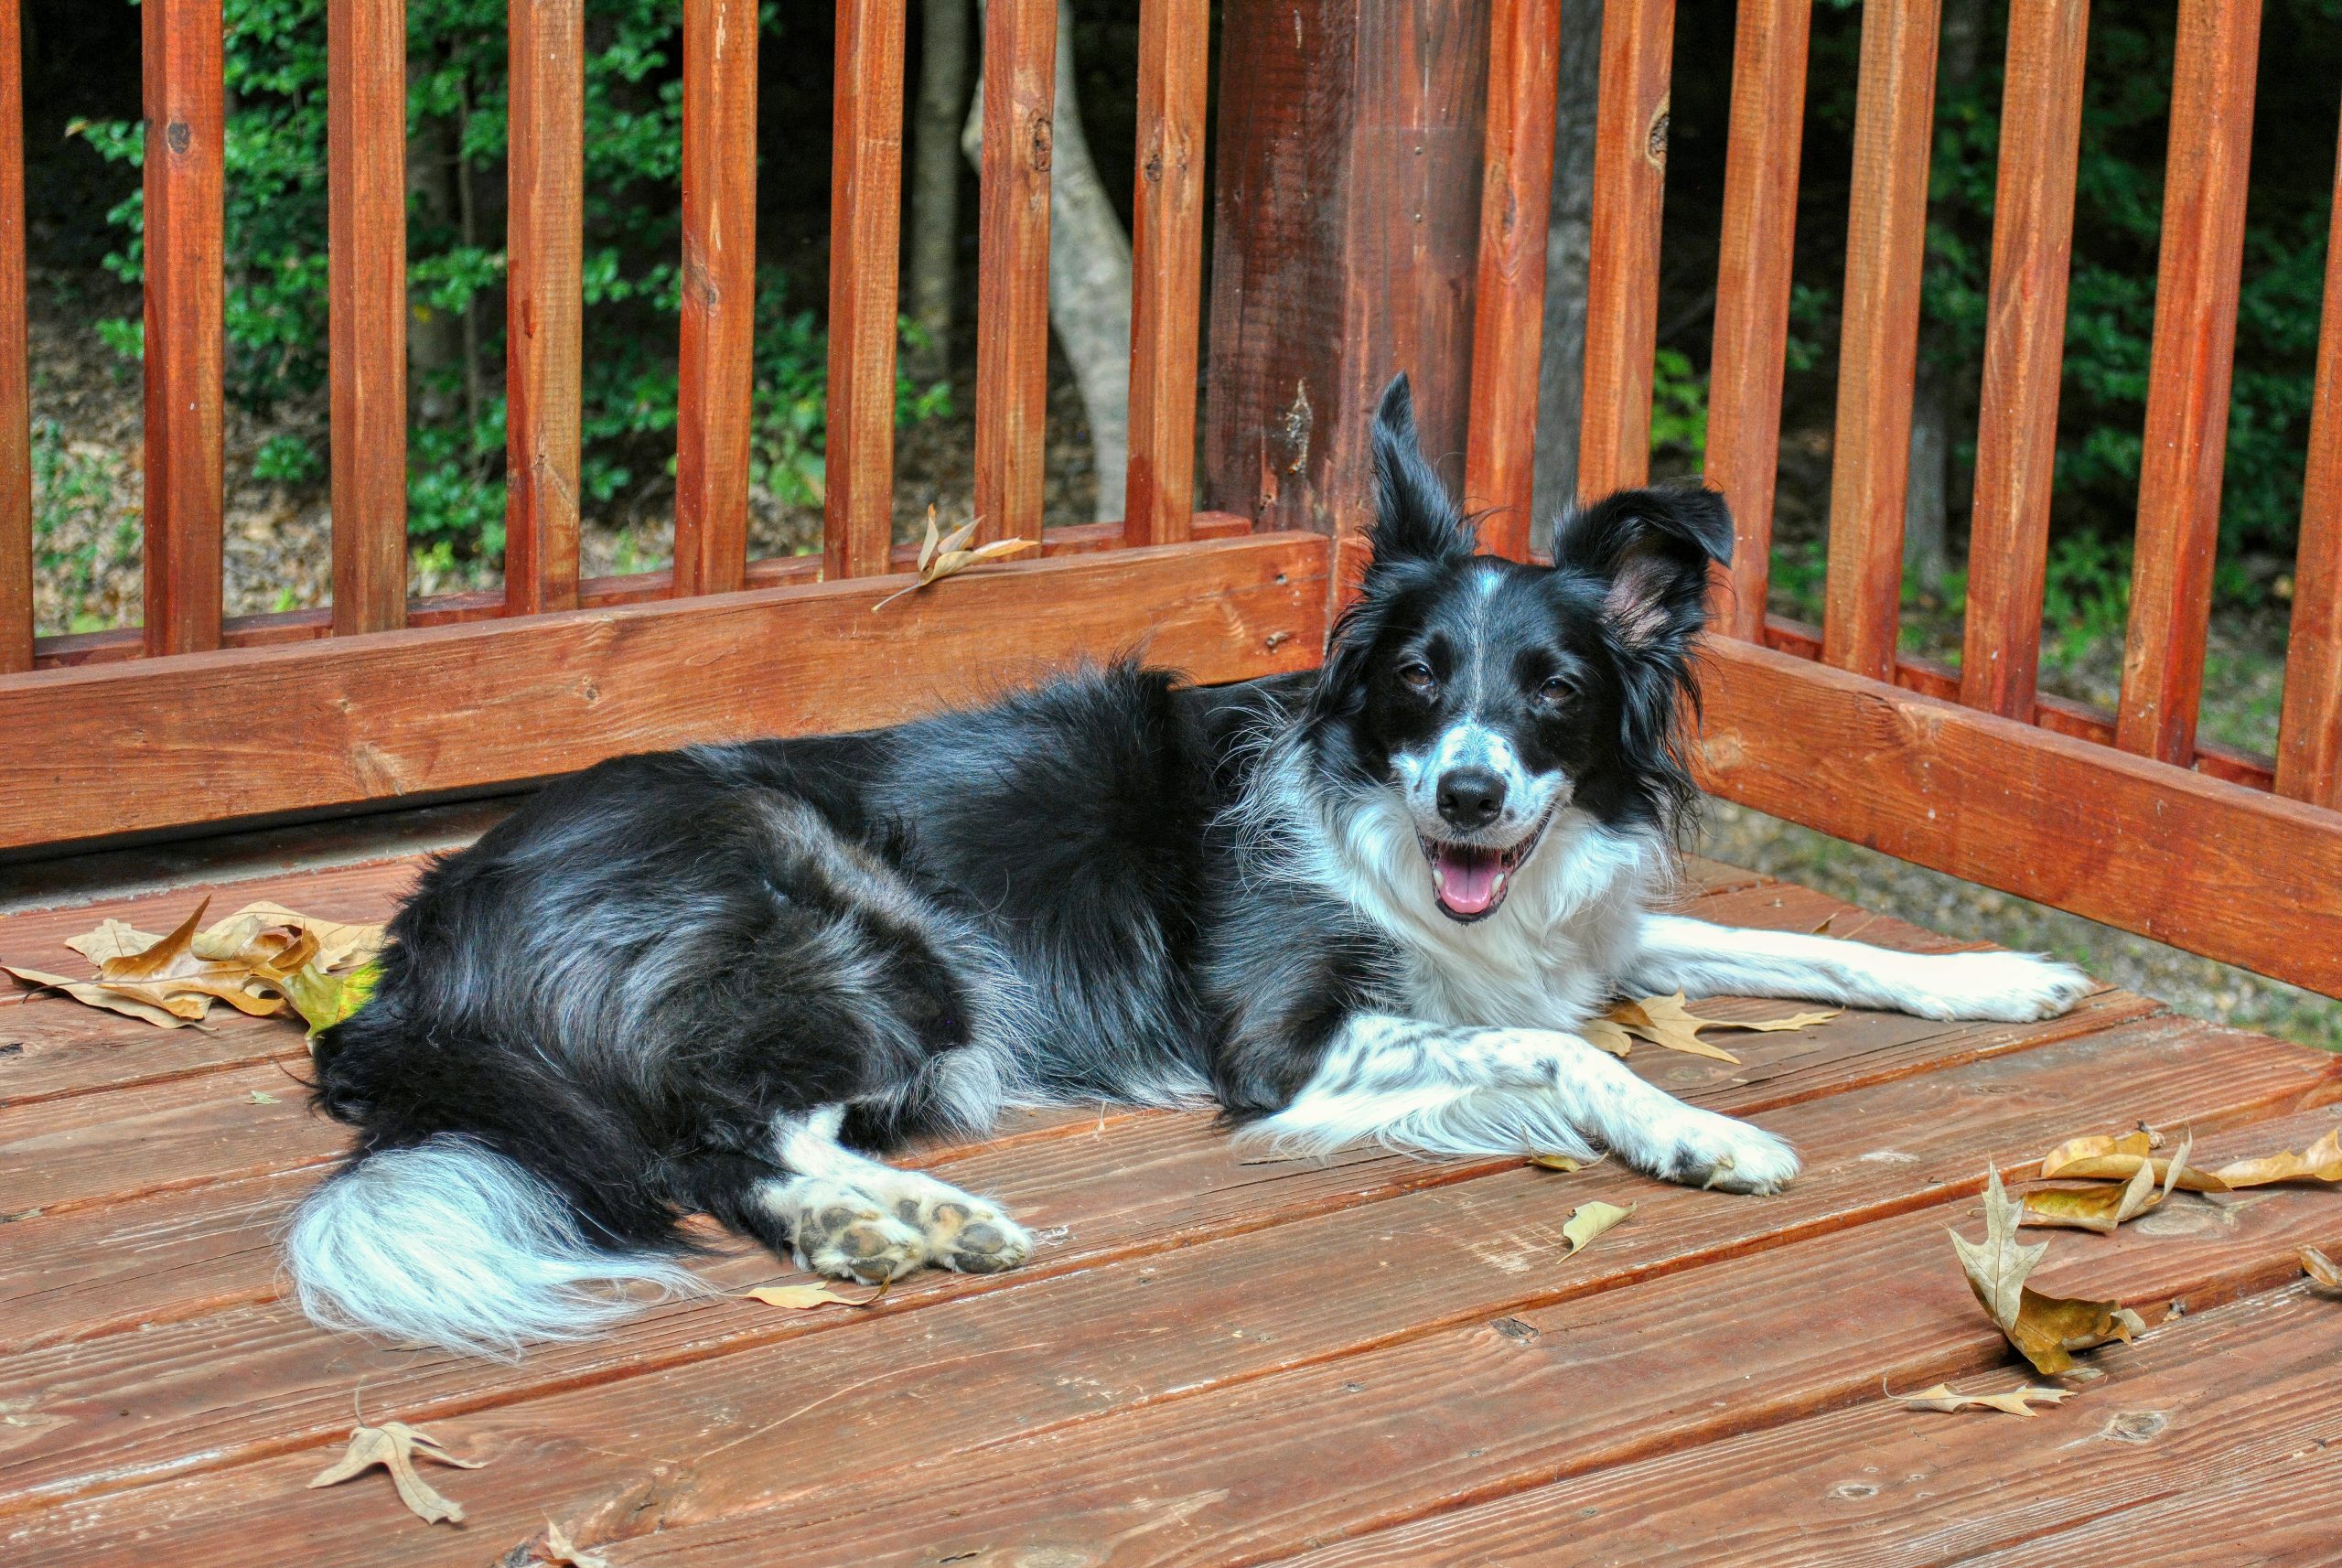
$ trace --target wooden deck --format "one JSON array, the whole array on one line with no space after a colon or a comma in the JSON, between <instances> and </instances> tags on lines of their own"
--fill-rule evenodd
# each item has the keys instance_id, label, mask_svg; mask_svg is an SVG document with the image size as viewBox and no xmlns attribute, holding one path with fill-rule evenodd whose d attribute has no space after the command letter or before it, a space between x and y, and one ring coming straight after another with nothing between
<instances>
[{"instance_id":1,"label":"wooden deck","mask_svg":"<svg viewBox=\"0 0 2342 1568\"><path fill-rule=\"evenodd\" d=\"M283 1301L271 1230L344 1143L302 1103L298 1031L230 1015L214 1028L167 1033L52 998L0 997L0 1557L10 1564L477 1564L527 1561L549 1518L619 1565L1333 1563L2288 1563L2342 1561L2332 1516L2342 1471L2342 1304L2301 1282L2295 1247L2342 1243L2342 1193L2289 1187L2172 1202L2111 1238L2055 1231L2038 1284L2133 1304L2151 1331L2090 1356L2068 1402L2035 1418L1905 1412L1881 1389L2015 1386L2022 1369L1972 1302L1944 1235L1947 1222L1974 1234L1986 1164L2014 1178L2065 1136L2148 1123L2195 1129L2203 1163L2306 1143L2342 1118L2336 1060L2105 990L2055 1023L1957 1026L1855 1013L1808 1032L1734 1037L1741 1068L1642 1047L1634 1065L1669 1088L1793 1138L1809 1170L1786 1195L1763 1201L1666 1187L1610 1165L1563 1176L1509 1160L1438 1164L1362 1151L1322 1164L1242 1161L1201 1115L1086 1111L1026 1117L983 1145L931 1152L923 1164L1007 1202L1046 1238L1031 1267L991 1279L919 1275L869 1310L794 1313L721 1297L657 1309L607 1339L501 1366L328 1337ZM426 1526L403 1511L381 1472L322 1492L304 1487L343 1446L357 1401L369 1419L414 1422L486 1468L430 1474L469 1514L463 1526ZM1949 943L1792 886L1701 864L1689 905L1708 917L1929 949ZM213 888L218 913L251 895L344 919L386 915L412 857L263 875ZM66 968L59 940L116 912L164 929L200 895L189 885L123 899L84 884L81 907L0 918L0 959ZM1638 1206L1632 1219L1571 1259L1559 1231L1570 1207L1595 1198ZM769 1257L736 1253L708 1270L732 1287L794 1277Z\"/></svg>"}]
</instances>

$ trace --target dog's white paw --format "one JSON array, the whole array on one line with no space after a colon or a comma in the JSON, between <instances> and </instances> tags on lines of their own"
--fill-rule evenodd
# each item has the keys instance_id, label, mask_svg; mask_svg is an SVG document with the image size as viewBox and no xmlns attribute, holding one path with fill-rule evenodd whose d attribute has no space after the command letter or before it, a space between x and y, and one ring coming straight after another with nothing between
<instances>
[{"instance_id":1,"label":"dog's white paw","mask_svg":"<svg viewBox=\"0 0 2342 1568\"><path fill-rule=\"evenodd\" d=\"M2062 1015L2090 992L2094 983L2086 973L2068 964L2031 954L2013 952L1979 952L1945 955L1933 959L1924 991L1912 998L1907 1009L1923 1016L1953 1020L2032 1021Z\"/></svg>"},{"instance_id":2,"label":"dog's white paw","mask_svg":"<svg viewBox=\"0 0 2342 1568\"><path fill-rule=\"evenodd\" d=\"M1028 1233L994 1205L931 1179L922 1193L899 1195L894 1201L897 1217L922 1231L930 1262L961 1273L988 1274L1014 1268L1028 1260L1034 1245Z\"/></svg>"},{"instance_id":3,"label":"dog's white paw","mask_svg":"<svg viewBox=\"0 0 2342 1568\"><path fill-rule=\"evenodd\" d=\"M1679 1123L1657 1173L1684 1185L1745 1194L1772 1194L1788 1185L1800 1168L1795 1151L1782 1139L1751 1124L1709 1112L1693 1112Z\"/></svg>"},{"instance_id":4,"label":"dog's white paw","mask_svg":"<svg viewBox=\"0 0 2342 1568\"><path fill-rule=\"evenodd\" d=\"M782 1219L790 1228L798 1265L816 1273L880 1284L904 1276L929 1260L925 1232L890 1214L873 1195L839 1180L802 1179L790 1184Z\"/></svg>"}]
</instances>

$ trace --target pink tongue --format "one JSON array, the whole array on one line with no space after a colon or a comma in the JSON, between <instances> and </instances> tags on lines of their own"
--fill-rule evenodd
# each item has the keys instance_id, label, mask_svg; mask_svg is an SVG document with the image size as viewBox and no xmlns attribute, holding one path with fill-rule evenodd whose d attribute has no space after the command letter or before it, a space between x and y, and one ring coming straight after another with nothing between
<instances>
[{"instance_id":1,"label":"pink tongue","mask_svg":"<svg viewBox=\"0 0 2342 1568\"><path fill-rule=\"evenodd\" d=\"M1483 913L1495 902L1500 871L1499 860L1496 853L1461 846L1443 846L1437 858L1440 874L1438 894L1441 903L1451 911L1464 916Z\"/></svg>"}]
</instances>

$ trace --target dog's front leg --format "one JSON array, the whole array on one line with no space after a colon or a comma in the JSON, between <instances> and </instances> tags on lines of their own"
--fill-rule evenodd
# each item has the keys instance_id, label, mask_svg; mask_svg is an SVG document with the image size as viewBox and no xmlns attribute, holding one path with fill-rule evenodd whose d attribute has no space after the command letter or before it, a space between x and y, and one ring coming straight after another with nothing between
<instances>
[{"instance_id":1,"label":"dog's front leg","mask_svg":"<svg viewBox=\"0 0 2342 1568\"><path fill-rule=\"evenodd\" d=\"M2036 955L2010 952L1911 954L1821 936L1723 927L1682 917L1652 915L1643 919L1638 950L1618 982L1636 992L1732 994L1822 1001L1896 1010L1931 1018L2025 1021L2062 1015L2090 991L2092 983L2080 970Z\"/></svg>"},{"instance_id":2,"label":"dog's front leg","mask_svg":"<svg viewBox=\"0 0 2342 1568\"><path fill-rule=\"evenodd\" d=\"M1450 1026L1366 1013L1348 1017L1327 1044L1314 1074L1284 1109L1247 1128L1244 1135L1300 1151L1325 1152L1362 1139L1434 1154L1479 1156L1552 1152L1586 1159L1606 1148L1638 1168L1681 1183L1746 1192L1775 1192L1795 1175L1799 1163L1787 1143L1754 1126L1685 1104L1646 1083L1617 1059L1574 1036L1552 1030Z\"/></svg>"}]
</instances>

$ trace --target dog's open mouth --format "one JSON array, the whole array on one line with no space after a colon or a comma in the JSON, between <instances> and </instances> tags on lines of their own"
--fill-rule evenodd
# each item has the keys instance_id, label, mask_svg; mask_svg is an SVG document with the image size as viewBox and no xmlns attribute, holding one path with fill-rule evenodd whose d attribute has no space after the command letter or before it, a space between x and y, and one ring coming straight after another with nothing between
<instances>
[{"instance_id":1,"label":"dog's open mouth","mask_svg":"<svg viewBox=\"0 0 2342 1568\"><path fill-rule=\"evenodd\" d=\"M1439 907L1450 918L1464 922L1477 921L1493 913L1502 903L1516 870L1533 854L1551 818L1546 817L1513 845L1501 849L1437 841L1419 834L1419 843L1429 864Z\"/></svg>"}]
</instances>

